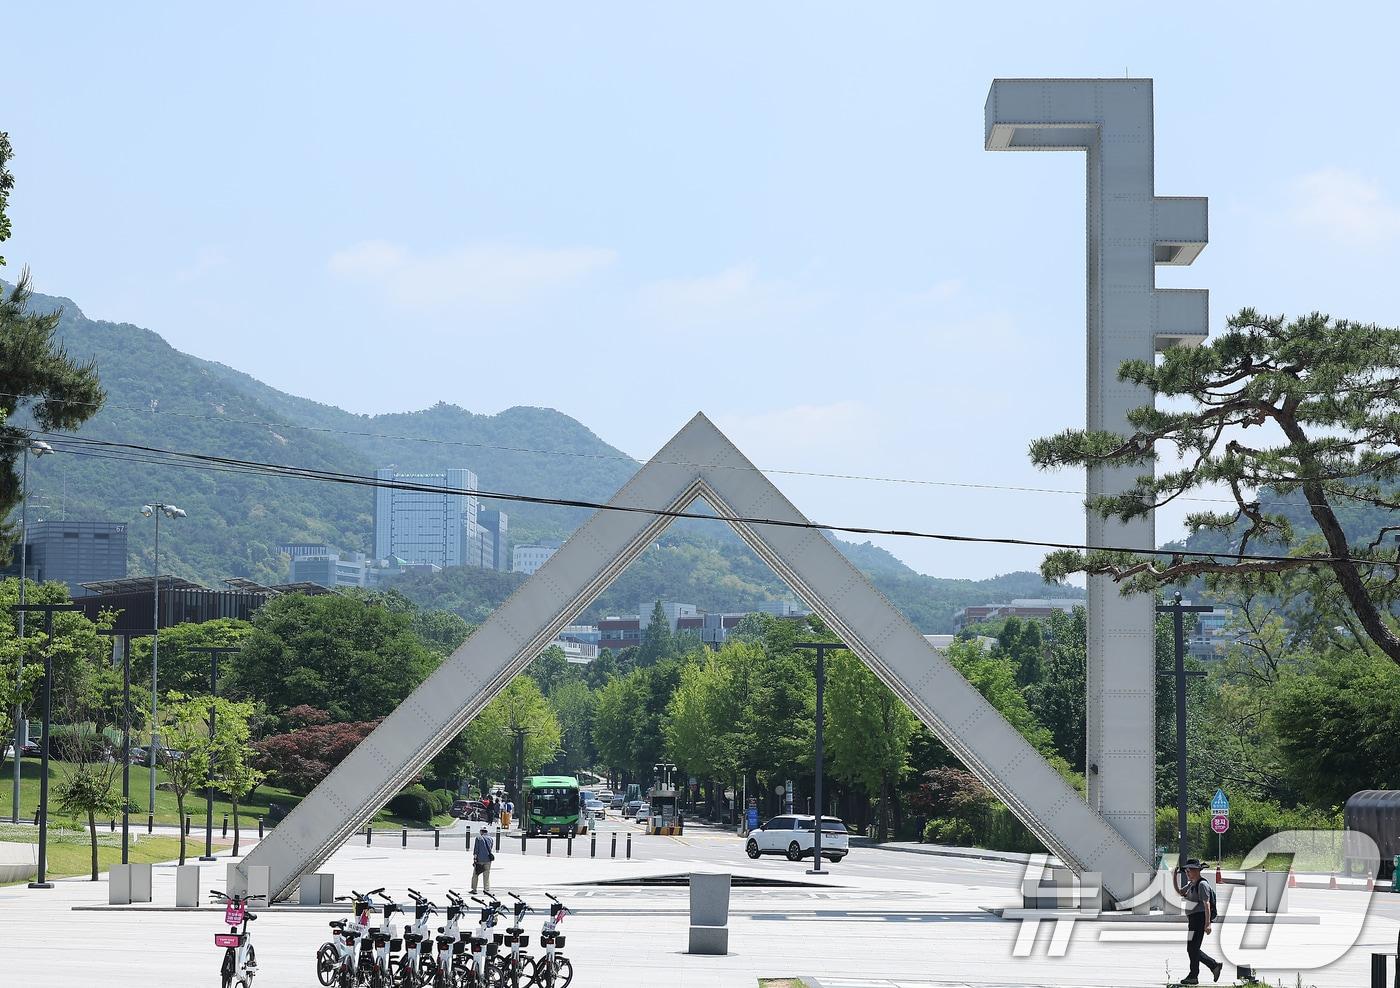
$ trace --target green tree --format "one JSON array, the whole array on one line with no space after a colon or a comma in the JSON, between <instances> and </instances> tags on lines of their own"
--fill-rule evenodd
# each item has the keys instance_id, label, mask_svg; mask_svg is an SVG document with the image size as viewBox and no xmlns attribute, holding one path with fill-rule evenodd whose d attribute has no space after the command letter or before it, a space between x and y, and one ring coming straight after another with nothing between
<instances>
[{"instance_id":1,"label":"green tree","mask_svg":"<svg viewBox=\"0 0 1400 988\"><path fill-rule=\"evenodd\" d=\"M608 768L621 771L630 775L636 771L634 756L640 725L638 714L648 700L648 693L638 670L610 680L599 693L595 718L595 742L601 759Z\"/></svg>"},{"instance_id":2,"label":"green tree","mask_svg":"<svg viewBox=\"0 0 1400 988\"><path fill-rule=\"evenodd\" d=\"M338 721L367 721L386 716L437 666L439 659L412 630L412 615L376 603L338 594L310 596L291 593L270 601L256 613L252 630L234 666L229 693L236 698L261 699L282 709L306 704L326 711Z\"/></svg>"},{"instance_id":3,"label":"green tree","mask_svg":"<svg viewBox=\"0 0 1400 988\"><path fill-rule=\"evenodd\" d=\"M1085 772L1086 688L1086 664L1087 642L1085 609L1077 606L1071 614L1056 612L1050 619L1048 657L1041 667L1039 677L1024 689L1027 705L1040 723L1050 732L1054 749L1076 772ZM1024 663L1018 666L1017 682L1021 682Z\"/></svg>"},{"instance_id":4,"label":"green tree","mask_svg":"<svg viewBox=\"0 0 1400 988\"><path fill-rule=\"evenodd\" d=\"M556 685L547 697L561 728L561 740L560 759L563 767L570 769L590 769L596 764L598 756L593 736L597 697L580 679L573 678Z\"/></svg>"},{"instance_id":5,"label":"green tree","mask_svg":"<svg viewBox=\"0 0 1400 988\"><path fill-rule=\"evenodd\" d=\"M0 289L0 381L4 381L4 393L0 393L0 523L19 505L21 480L17 464L31 438L30 431L13 423L16 411L29 413L40 431L73 431L97 412L105 397L93 362L78 363L53 339L62 311L42 313L30 311L30 277L26 268L7 295ZM12 230L7 210L14 179L7 165L14 153L7 133L0 132L0 243L8 239ZM14 536L12 524L0 524L0 542L7 546Z\"/></svg>"},{"instance_id":6,"label":"green tree","mask_svg":"<svg viewBox=\"0 0 1400 988\"><path fill-rule=\"evenodd\" d=\"M1207 575L1213 580L1252 581L1269 574L1310 569L1327 572L1369 643L1400 664L1400 644L1389 609L1400 599L1400 543L1386 539L1396 529L1391 516L1400 506L1394 491L1400 480L1400 330L1335 319L1316 313L1289 321L1244 309L1229 320L1227 332L1198 347L1167 350L1161 362L1129 361L1121 367L1119 377L1172 401L1169 411L1146 405L1129 414L1130 436L1074 429L1031 444L1031 459L1039 467L1088 466L1129 467L1151 465L1159 444L1171 446L1185 465L1157 476L1146 474L1124 495L1092 495L1088 505L1105 517L1135 518L1201 488L1225 490L1234 503L1230 510L1192 513L1186 521L1192 533L1214 533L1229 539L1221 554L1208 558L1174 556L1165 561L1128 552L1060 550L1048 556L1041 569L1048 580L1076 572L1111 575L1127 591L1153 592L1161 585ZM1350 537L1344 519L1359 506L1374 509L1370 530ZM1259 560L1238 558L1256 546L1281 548L1290 558ZM1300 493L1307 509L1302 519L1289 516L1287 499ZM1296 521L1321 534L1311 541Z\"/></svg>"},{"instance_id":7,"label":"green tree","mask_svg":"<svg viewBox=\"0 0 1400 988\"><path fill-rule=\"evenodd\" d=\"M188 694L208 692L210 680L210 653L192 650L203 647L241 647L251 634L252 626L249 622L230 618L222 618L209 621L183 623L160 628L159 671L159 688ZM149 682L151 655L151 638L131 639L133 679ZM232 681L239 655L225 654L219 657L220 680Z\"/></svg>"},{"instance_id":8,"label":"green tree","mask_svg":"<svg viewBox=\"0 0 1400 988\"><path fill-rule=\"evenodd\" d=\"M891 797L895 786L908 768L909 744L918 726L918 720L905 704L892 693L858 657L844 651L834 653L827 659L828 681L826 709L826 738L831 754L831 770L836 777L859 786L879 799L876 840L885 840L889 833Z\"/></svg>"},{"instance_id":9,"label":"green tree","mask_svg":"<svg viewBox=\"0 0 1400 988\"><path fill-rule=\"evenodd\" d=\"M10 193L14 185L14 178L7 166L14 153L7 132L0 132L0 243L7 241L11 234L11 222L8 216L8 202ZM0 266L4 266L6 262L4 256L0 254Z\"/></svg>"},{"instance_id":10,"label":"green tree","mask_svg":"<svg viewBox=\"0 0 1400 988\"><path fill-rule=\"evenodd\" d=\"M1362 789L1388 789L1400 786L1400 672L1388 659L1358 651L1321 655L1301 669L1287 670L1280 675L1269 713L1287 771L1304 796L1317 806L1339 806L1353 793Z\"/></svg>"},{"instance_id":11,"label":"green tree","mask_svg":"<svg viewBox=\"0 0 1400 988\"><path fill-rule=\"evenodd\" d=\"M634 663L639 667L648 667L675 655L675 645L669 622L661 601L657 599L652 612L641 643L638 647Z\"/></svg>"},{"instance_id":12,"label":"green tree","mask_svg":"<svg viewBox=\"0 0 1400 988\"><path fill-rule=\"evenodd\" d=\"M746 675L746 667L763 651L756 643L729 641L718 652L702 654L698 661L685 664L681 669L679 681L668 702L664 729L667 755L688 774L701 778L736 782L745 768L740 754L745 748L740 732L745 697L740 692L739 684Z\"/></svg>"},{"instance_id":13,"label":"green tree","mask_svg":"<svg viewBox=\"0 0 1400 988\"><path fill-rule=\"evenodd\" d=\"M524 740L523 772L528 776L553 759L561 744L560 721L532 678L522 675L514 678L469 725L465 733L472 761L482 772L483 792L492 772L498 778L514 778L515 738L523 732Z\"/></svg>"},{"instance_id":14,"label":"green tree","mask_svg":"<svg viewBox=\"0 0 1400 988\"><path fill-rule=\"evenodd\" d=\"M231 805L234 828L233 857L240 854L240 807L267 776L253 765L254 751L251 745L251 720L255 712L254 704L218 698L212 705L215 718L215 736L210 748L210 784L227 795Z\"/></svg>"},{"instance_id":15,"label":"green tree","mask_svg":"<svg viewBox=\"0 0 1400 988\"><path fill-rule=\"evenodd\" d=\"M184 865L186 857L186 837L183 825L186 799L190 792L210 784L214 742L210 740L208 719L211 703L218 702L208 696L188 696L173 692L168 694L160 709L158 732L161 744L158 753L159 764L165 771L169 787L176 799L178 820L181 824L179 863Z\"/></svg>"},{"instance_id":16,"label":"green tree","mask_svg":"<svg viewBox=\"0 0 1400 988\"><path fill-rule=\"evenodd\" d=\"M578 675L567 660L563 649L555 645L551 645L539 654L527 669L527 673L538 685L542 693L550 695L562 684Z\"/></svg>"},{"instance_id":17,"label":"green tree","mask_svg":"<svg viewBox=\"0 0 1400 988\"><path fill-rule=\"evenodd\" d=\"M51 733L51 743L59 760L55 800L60 812L85 820L89 834L91 881L98 881L98 859L97 818L116 815L121 809L121 800L116 787L121 771L121 760L113 757L113 742L106 732L113 722L119 722L120 712L114 708L110 692L113 687L110 665L95 642L89 641L68 659L64 677L59 678L60 664L55 660L55 685L53 696L56 712L65 729L60 733ZM46 649L57 650L73 644L55 635L54 641L45 644Z\"/></svg>"}]
</instances>

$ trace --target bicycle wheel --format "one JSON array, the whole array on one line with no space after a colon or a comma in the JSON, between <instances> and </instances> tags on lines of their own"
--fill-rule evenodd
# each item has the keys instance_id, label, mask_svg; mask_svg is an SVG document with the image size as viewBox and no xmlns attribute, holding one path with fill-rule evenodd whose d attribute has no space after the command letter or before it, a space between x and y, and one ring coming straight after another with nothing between
<instances>
[{"instance_id":1,"label":"bicycle wheel","mask_svg":"<svg viewBox=\"0 0 1400 988\"><path fill-rule=\"evenodd\" d=\"M325 942L319 949L316 956L317 976L320 983L327 988L336 980L336 970L338 966L338 955L333 945Z\"/></svg>"},{"instance_id":2,"label":"bicycle wheel","mask_svg":"<svg viewBox=\"0 0 1400 988\"><path fill-rule=\"evenodd\" d=\"M225 954L221 967L221 982L222 988L232 988L233 984L233 977L236 965L235 952L233 948L227 948Z\"/></svg>"},{"instance_id":3,"label":"bicycle wheel","mask_svg":"<svg viewBox=\"0 0 1400 988\"><path fill-rule=\"evenodd\" d=\"M568 958L562 957L555 957L552 988L569 988L573 975L572 965Z\"/></svg>"}]
</instances>

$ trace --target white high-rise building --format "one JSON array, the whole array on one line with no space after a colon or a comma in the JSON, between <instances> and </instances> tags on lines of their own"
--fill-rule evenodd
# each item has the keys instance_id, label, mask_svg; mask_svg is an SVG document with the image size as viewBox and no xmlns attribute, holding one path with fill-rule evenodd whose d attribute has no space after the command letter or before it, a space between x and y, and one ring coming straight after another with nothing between
<instances>
[{"instance_id":1,"label":"white high-rise building","mask_svg":"<svg viewBox=\"0 0 1400 988\"><path fill-rule=\"evenodd\" d=\"M460 565L464 562L462 545L479 542L476 474L466 469L450 469L440 473L400 473L391 467L377 470L378 480L434 488L422 491L380 487L376 492L375 527L375 557L380 560L396 557L410 564L431 564L442 567ZM451 494L446 490L460 490L463 494Z\"/></svg>"},{"instance_id":2,"label":"white high-rise building","mask_svg":"<svg viewBox=\"0 0 1400 988\"><path fill-rule=\"evenodd\" d=\"M542 542L518 545L513 548L511 569L515 572L522 572L528 575L535 573L561 546L562 542L554 540L547 540Z\"/></svg>"}]
</instances>

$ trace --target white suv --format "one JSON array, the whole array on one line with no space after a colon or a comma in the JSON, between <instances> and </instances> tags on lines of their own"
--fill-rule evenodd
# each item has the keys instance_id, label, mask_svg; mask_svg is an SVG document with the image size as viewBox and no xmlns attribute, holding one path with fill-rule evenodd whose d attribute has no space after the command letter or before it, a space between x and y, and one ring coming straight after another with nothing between
<instances>
[{"instance_id":1,"label":"white suv","mask_svg":"<svg viewBox=\"0 0 1400 988\"><path fill-rule=\"evenodd\" d=\"M752 860L764 854L784 854L791 862L814 856L814 817L810 815L782 815L771 818L763 825L750 833L746 845L746 852ZM845 825L840 819L828 816L822 818L822 857L834 862L843 859L849 851L849 839Z\"/></svg>"}]
</instances>

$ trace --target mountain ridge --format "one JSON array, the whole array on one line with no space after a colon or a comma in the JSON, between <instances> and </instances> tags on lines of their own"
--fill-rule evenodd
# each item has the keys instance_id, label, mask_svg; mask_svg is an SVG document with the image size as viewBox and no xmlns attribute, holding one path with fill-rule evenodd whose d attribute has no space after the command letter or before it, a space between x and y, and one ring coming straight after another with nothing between
<instances>
[{"instance_id":1,"label":"mountain ridge","mask_svg":"<svg viewBox=\"0 0 1400 988\"><path fill-rule=\"evenodd\" d=\"M462 465L477 473L480 488L507 493L606 501L640 466L580 422L555 410L521 405L487 416L442 401L414 411L364 415L281 391L234 367L181 352L153 331L128 323L89 319L71 299L35 294L30 307L42 311L63 309L57 337L75 359L95 359L109 401L78 433L88 438L364 475L395 462L406 471L434 471ZM274 583L286 578L286 562L275 547L289 541L322 541L346 550L371 550L372 493L360 487L178 467L112 451L44 457L31 463L32 517L71 516L127 520L132 574L152 571L151 527L135 513L142 503L160 499L185 507L189 516L162 531L161 569L214 586L228 576ZM682 599L709 610L725 610L793 595L731 530L717 521L682 521L673 526L589 609L629 612L642 599ZM1035 574L1013 573L985 581L941 579L919 574L881 547L832 539L926 633L947 630L954 607L1024 596L1080 596L1076 588L1047 586ZM531 505L507 499L498 504L510 514L512 543L567 536L589 515L586 509ZM448 573L404 583L421 602L466 595L455 609L474 620L511 580L497 580L483 593L471 589L471 573Z\"/></svg>"}]
</instances>

